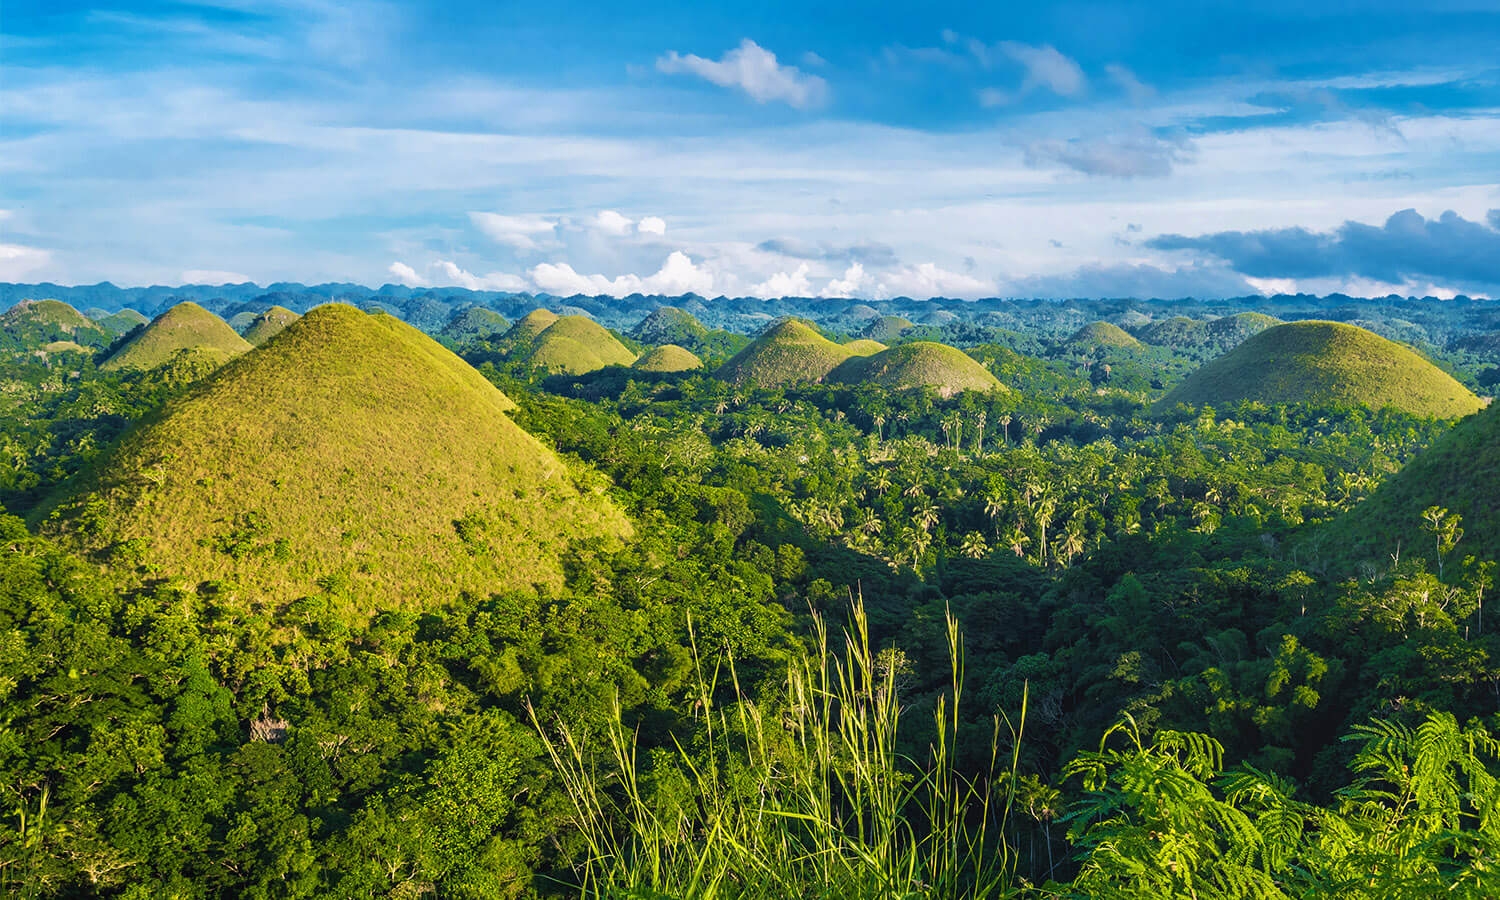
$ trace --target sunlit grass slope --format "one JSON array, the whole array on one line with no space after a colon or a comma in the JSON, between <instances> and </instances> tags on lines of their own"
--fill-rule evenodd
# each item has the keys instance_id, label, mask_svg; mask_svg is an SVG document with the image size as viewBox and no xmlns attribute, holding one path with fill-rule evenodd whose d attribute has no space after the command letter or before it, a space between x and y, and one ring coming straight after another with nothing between
<instances>
[{"instance_id":1,"label":"sunlit grass slope","mask_svg":"<svg viewBox=\"0 0 1500 900\"><path fill-rule=\"evenodd\" d=\"M889 344L899 338L901 334L915 327L914 323L905 318L897 316L881 316L870 323L861 333L863 337Z\"/></svg>"},{"instance_id":2,"label":"sunlit grass slope","mask_svg":"<svg viewBox=\"0 0 1500 900\"><path fill-rule=\"evenodd\" d=\"M153 369L181 351L189 351L220 364L251 349L251 345L241 337L222 319L195 303L183 302L164 312L100 363L103 369Z\"/></svg>"},{"instance_id":3,"label":"sunlit grass slope","mask_svg":"<svg viewBox=\"0 0 1500 900\"><path fill-rule=\"evenodd\" d=\"M21 301L0 316L0 338L6 346L17 349L36 349L53 342L66 341L98 347L106 346L113 337L108 331L66 303L55 300Z\"/></svg>"},{"instance_id":4,"label":"sunlit grass slope","mask_svg":"<svg viewBox=\"0 0 1500 900\"><path fill-rule=\"evenodd\" d=\"M773 325L747 347L719 368L716 375L735 384L765 387L781 387L797 383L819 381L841 363L865 349L864 345L854 346L837 344L822 335L808 323L797 319L785 319Z\"/></svg>"},{"instance_id":5,"label":"sunlit grass slope","mask_svg":"<svg viewBox=\"0 0 1500 900\"><path fill-rule=\"evenodd\" d=\"M628 366L635 362L636 355L604 327L585 316L561 316L537 335L529 350L522 349L518 354L521 360L539 368L558 373L581 374L612 365Z\"/></svg>"},{"instance_id":6,"label":"sunlit grass slope","mask_svg":"<svg viewBox=\"0 0 1500 900\"><path fill-rule=\"evenodd\" d=\"M693 353L677 345L668 344L653 348L641 356L633 365L636 370L655 372L676 372L696 370L702 368L702 361Z\"/></svg>"},{"instance_id":7,"label":"sunlit grass slope","mask_svg":"<svg viewBox=\"0 0 1500 900\"><path fill-rule=\"evenodd\" d=\"M273 337L299 318L299 314L280 306L274 306L257 315L242 335L251 346L260 346Z\"/></svg>"},{"instance_id":8,"label":"sunlit grass slope","mask_svg":"<svg viewBox=\"0 0 1500 900\"><path fill-rule=\"evenodd\" d=\"M549 310L538 308L528 313L516 322L504 335L506 341L518 347L523 346L528 346L547 328L556 322L559 317Z\"/></svg>"},{"instance_id":9,"label":"sunlit grass slope","mask_svg":"<svg viewBox=\"0 0 1500 900\"><path fill-rule=\"evenodd\" d=\"M1326 552L1354 561L1369 560L1388 566L1392 554L1419 555L1437 569L1438 558L1435 534L1424 527L1423 512L1434 505L1460 515L1463 534L1448 555L1448 564L1472 554L1481 558L1492 557L1500 543L1500 407L1492 406L1457 423L1453 429L1416 457L1355 508L1325 528L1321 536Z\"/></svg>"},{"instance_id":10,"label":"sunlit grass slope","mask_svg":"<svg viewBox=\"0 0 1500 900\"><path fill-rule=\"evenodd\" d=\"M104 316L96 320L97 324L116 337L126 334L135 328L149 323L150 319L136 310L127 308L115 313Z\"/></svg>"},{"instance_id":11,"label":"sunlit grass slope","mask_svg":"<svg viewBox=\"0 0 1500 900\"><path fill-rule=\"evenodd\" d=\"M1280 319L1259 312L1242 312L1207 322L1206 329L1210 341L1228 347L1232 347L1257 334L1282 323Z\"/></svg>"},{"instance_id":12,"label":"sunlit grass slope","mask_svg":"<svg viewBox=\"0 0 1500 900\"><path fill-rule=\"evenodd\" d=\"M1005 390L1004 386L982 365L959 349L935 342L916 341L891 348L867 357L854 357L837 366L824 380L849 384L875 384L894 390L929 387L946 397L968 390L982 391Z\"/></svg>"},{"instance_id":13,"label":"sunlit grass slope","mask_svg":"<svg viewBox=\"0 0 1500 900\"><path fill-rule=\"evenodd\" d=\"M482 339L503 334L511 325L506 318L495 311L478 306L471 306L453 317L441 331L442 336L456 341Z\"/></svg>"},{"instance_id":14,"label":"sunlit grass slope","mask_svg":"<svg viewBox=\"0 0 1500 900\"><path fill-rule=\"evenodd\" d=\"M1138 350L1144 346L1141 342L1118 326L1107 322L1099 321L1083 326L1069 339L1068 344L1076 348L1088 349L1098 347L1105 347Z\"/></svg>"},{"instance_id":15,"label":"sunlit grass slope","mask_svg":"<svg viewBox=\"0 0 1500 900\"><path fill-rule=\"evenodd\" d=\"M647 315L631 332L631 336L642 343L688 345L696 343L708 335L708 329L690 313L677 307L660 307Z\"/></svg>"},{"instance_id":16,"label":"sunlit grass slope","mask_svg":"<svg viewBox=\"0 0 1500 900\"><path fill-rule=\"evenodd\" d=\"M233 361L125 436L105 461L66 490L54 513L37 513L45 530L58 533L122 569L138 565L144 572L186 576L192 582L218 579L246 604L279 606L305 596L324 596L355 619L381 607L422 608L466 592L478 594L562 583L560 558L572 541L627 536L632 528L605 495L599 477L573 471L504 414L514 404L473 369L427 336L394 318L334 304L317 307L260 348Z\"/></svg>"},{"instance_id":17,"label":"sunlit grass slope","mask_svg":"<svg viewBox=\"0 0 1500 900\"><path fill-rule=\"evenodd\" d=\"M1271 404L1285 403L1362 404L1377 408L1392 407L1416 415L1447 418L1466 415L1480 409L1480 401L1461 384L1414 351L1356 326L1332 322L1308 321L1277 325L1249 338L1232 351L1204 365L1159 401L1159 408L1169 408L1179 403L1225 405L1247 400Z\"/></svg>"}]
</instances>

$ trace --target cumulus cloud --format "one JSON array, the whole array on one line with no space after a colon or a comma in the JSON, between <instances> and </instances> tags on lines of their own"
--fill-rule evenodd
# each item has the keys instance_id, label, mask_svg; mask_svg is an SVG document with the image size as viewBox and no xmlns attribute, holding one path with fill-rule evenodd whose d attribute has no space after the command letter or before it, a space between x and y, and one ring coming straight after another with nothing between
<instances>
[{"instance_id":1,"label":"cumulus cloud","mask_svg":"<svg viewBox=\"0 0 1500 900\"><path fill-rule=\"evenodd\" d=\"M532 282L541 290L555 295L566 296L574 294L624 296L634 293L676 296L688 293L707 295L713 293L713 274L695 265L687 255L679 251L673 251L656 274L644 277L634 274L626 274L612 278L599 274L583 274L576 271L567 263L543 263L532 268L528 274Z\"/></svg>"},{"instance_id":2,"label":"cumulus cloud","mask_svg":"<svg viewBox=\"0 0 1500 900\"><path fill-rule=\"evenodd\" d=\"M554 235L559 224L558 219L539 216L520 216L483 212L470 212L470 220L481 232L498 243L525 251L533 251L541 248L540 237L544 235Z\"/></svg>"},{"instance_id":3,"label":"cumulus cloud","mask_svg":"<svg viewBox=\"0 0 1500 900\"><path fill-rule=\"evenodd\" d=\"M238 272L221 270L213 270L193 269L181 271L180 278L180 284L220 285L225 284L242 284L252 281L249 276Z\"/></svg>"},{"instance_id":4,"label":"cumulus cloud","mask_svg":"<svg viewBox=\"0 0 1500 900\"><path fill-rule=\"evenodd\" d=\"M390 264L387 271L392 275L397 278L398 282L409 287L419 287L425 282L412 267L404 263L397 261Z\"/></svg>"},{"instance_id":5,"label":"cumulus cloud","mask_svg":"<svg viewBox=\"0 0 1500 900\"><path fill-rule=\"evenodd\" d=\"M970 53L986 68L990 68L1004 58L1020 65L1025 73L1021 86L1014 95L992 88L980 92L981 104L988 106L1002 105L1040 88L1048 90L1059 96L1072 97L1084 93L1087 88L1087 78L1077 63L1051 45L1036 46L1014 41L1002 41L992 47L971 38L967 43ZM955 35L945 32L945 39L953 38L950 43L957 41Z\"/></svg>"},{"instance_id":6,"label":"cumulus cloud","mask_svg":"<svg viewBox=\"0 0 1500 900\"><path fill-rule=\"evenodd\" d=\"M1028 165L1035 167L1058 165L1089 175L1098 175L1122 178L1141 177L1162 177L1170 174L1175 165L1192 159L1194 146L1184 139L1165 138L1144 131L1125 136L1092 140L1044 140L1031 143L1025 149L1025 159Z\"/></svg>"},{"instance_id":7,"label":"cumulus cloud","mask_svg":"<svg viewBox=\"0 0 1500 900\"><path fill-rule=\"evenodd\" d=\"M656 60L656 69L665 74L693 74L719 86L738 88L760 104L775 101L784 102L795 108L804 108L820 105L828 94L827 82L818 76L806 74L796 67L778 63L776 55L746 37L737 48L728 52L718 61L691 54L681 55L674 50Z\"/></svg>"},{"instance_id":8,"label":"cumulus cloud","mask_svg":"<svg viewBox=\"0 0 1500 900\"><path fill-rule=\"evenodd\" d=\"M765 298L792 297L806 297L812 295L813 291L808 277L810 269L808 263L802 263L792 273L782 272L774 274L764 282L754 285L750 290L750 295Z\"/></svg>"},{"instance_id":9,"label":"cumulus cloud","mask_svg":"<svg viewBox=\"0 0 1500 900\"><path fill-rule=\"evenodd\" d=\"M1106 74L1126 95L1132 103L1141 104L1155 96L1155 89L1144 83L1128 68L1119 64L1110 64L1105 67Z\"/></svg>"},{"instance_id":10,"label":"cumulus cloud","mask_svg":"<svg viewBox=\"0 0 1500 900\"><path fill-rule=\"evenodd\" d=\"M945 297L976 298L994 293L994 287L991 283L958 273L948 271L930 262L912 266L906 266L880 273L873 293L875 297L881 299L898 296L917 298Z\"/></svg>"},{"instance_id":11,"label":"cumulus cloud","mask_svg":"<svg viewBox=\"0 0 1500 900\"><path fill-rule=\"evenodd\" d=\"M611 235L622 236L629 234L634 230L635 224L632 220L613 210L603 210L598 213L594 220L594 226L599 230Z\"/></svg>"},{"instance_id":12,"label":"cumulus cloud","mask_svg":"<svg viewBox=\"0 0 1500 900\"><path fill-rule=\"evenodd\" d=\"M851 298L857 296L863 287L866 278L864 266L856 261L845 272L842 278L831 279L818 296L825 298Z\"/></svg>"},{"instance_id":13,"label":"cumulus cloud","mask_svg":"<svg viewBox=\"0 0 1500 900\"><path fill-rule=\"evenodd\" d=\"M666 226L664 219L654 216L647 216L640 219L636 224L637 231L640 233L661 236L665 234Z\"/></svg>"},{"instance_id":14,"label":"cumulus cloud","mask_svg":"<svg viewBox=\"0 0 1500 900\"><path fill-rule=\"evenodd\" d=\"M11 281L20 281L26 275L46 265L50 260L50 252L37 248L14 244L0 244L0 280Z\"/></svg>"},{"instance_id":15,"label":"cumulus cloud","mask_svg":"<svg viewBox=\"0 0 1500 900\"><path fill-rule=\"evenodd\" d=\"M438 273L433 282L463 287L472 290L507 291L525 291L528 286L525 280L518 276L506 273L496 272L483 275L475 275L463 269L453 262L446 260L440 260L430 265L429 270Z\"/></svg>"},{"instance_id":16,"label":"cumulus cloud","mask_svg":"<svg viewBox=\"0 0 1500 900\"><path fill-rule=\"evenodd\" d=\"M1257 278L1359 277L1393 285L1417 281L1490 287L1500 286L1500 211L1489 211L1487 224L1466 219L1451 210L1429 220L1412 208L1393 213L1382 226L1371 225L1350 220L1331 232L1313 232L1301 227L1250 231L1224 231L1192 237L1168 233L1148 240L1147 246L1158 250L1195 252L1219 258L1241 274Z\"/></svg>"}]
</instances>

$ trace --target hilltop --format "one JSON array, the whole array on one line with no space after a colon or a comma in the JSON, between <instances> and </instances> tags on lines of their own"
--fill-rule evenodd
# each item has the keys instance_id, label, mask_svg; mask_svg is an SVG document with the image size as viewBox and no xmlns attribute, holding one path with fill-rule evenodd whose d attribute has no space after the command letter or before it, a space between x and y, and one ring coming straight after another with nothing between
<instances>
[{"instance_id":1,"label":"hilltop","mask_svg":"<svg viewBox=\"0 0 1500 900\"><path fill-rule=\"evenodd\" d=\"M558 315L546 309L538 308L528 313L516 322L503 336L505 343L518 347L528 346L546 329L559 320Z\"/></svg>"},{"instance_id":2,"label":"hilltop","mask_svg":"<svg viewBox=\"0 0 1500 900\"><path fill-rule=\"evenodd\" d=\"M166 362L176 353L186 351L213 363L220 364L251 349L251 345L236 333L220 318L193 302L183 302L167 310L116 349L100 364L102 369L152 369Z\"/></svg>"},{"instance_id":3,"label":"hilltop","mask_svg":"<svg viewBox=\"0 0 1500 900\"><path fill-rule=\"evenodd\" d=\"M1139 339L1146 344L1170 347L1189 347L1200 346L1208 342L1209 332L1207 322L1183 316L1174 316L1167 319L1145 325L1139 332Z\"/></svg>"},{"instance_id":4,"label":"hilltop","mask_svg":"<svg viewBox=\"0 0 1500 900\"><path fill-rule=\"evenodd\" d=\"M514 351L518 359L540 369L555 373L582 374L613 365L629 366L636 361L636 355L605 328L592 320L582 316L568 315L558 318L539 333L530 343L529 347L519 347Z\"/></svg>"},{"instance_id":5,"label":"hilltop","mask_svg":"<svg viewBox=\"0 0 1500 900\"><path fill-rule=\"evenodd\" d=\"M664 306L652 311L630 332L632 338L647 344L673 344L684 346L698 342L707 335L709 330L694 316L685 310L676 307Z\"/></svg>"},{"instance_id":6,"label":"hilltop","mask_svg":"<svg viewBox=\"0 0 1500 900\"><path fill-rule=\"evenodd\" d=\"M946 398L966 390L984 391L1005 390L1004 386L982 365L957 348L934 342L916 341L887 349L869 356L850 358L833 370L824 380L849 384L877 384L893 390L930 387Z\"/></svg>"},{"instance_id":7,"label":"hilltop","mask_svg":"<svg viewBox=\"0 0 1500 900\"><path fill-rule=\"evenodd\" d=\"M1244 341L1237 348L1199 368L1157 403L1160 410L1179 404L1222 406L1249 400L1271 405L1281 403L1363 404L1374 408L1393 407L1415 415L1448 418L1466 415L1480 409L1479 399L1446 373L1410 349L1355 326L1333 322L1309 321L1284 324L1269 328Z\"/></svg>"},{"instance_id":8,"label":"hilltop","mask_svg":"<svg viewBox=\"0 0 1500 900\"><path fill-rule=\"evenodd\" d=\"M1097 321L1082 327L1068 339L1067 344L1073 348L1090 349L1100 347L1140 350L1145 348L1141 342L1118 326L1105 321Z\"/></svg>"},{"instance_id":9,"label":"hilltop","mask_svg":"<svg viewBox=\"0 0 1500 900\"><path fill-rule=\"evenodd\" d=\"M5 346L20 349L36 349L53 342L69 342L97 347L107 346L113 336L108 331L66 303L55 300L22 301L0 315L0 332Z\"/></svg>"},{"instance_id":10,"label":"hilltop","mask_svg":"<svg viewBox=\"0 0 1500 900\"><path fill-rule=\"evenodd\" d=\"M898 339L904 332L916 327L911 320L898 316L882 316L869 323L861 333L862 337L888 344Z\"/></svg>"},{"instance_id":11,"label":"hilltop","mask_svg":"<svg viewBox=\"0 0 1500 900\"><path fill-rule=\"evenodd\" d=\"M356 619L378 608L428 606L464 591L479 595L562 583L560 557L574 538L628 536L631 526L597 488L581 488L564 462L509 420L510 400L473 369L416 329L388 316L369 316L347 305L317 306L267 344L225 366L122 438L109 455L37 517L47 530L116 565L198 581L223 581L223 591L270 610L305 596L322 596Z\"/></svg>"},{"instance_id":12,"label":"hilltop","mask_svg":"<svg viewBox=\"0 0 1500 900\"><path fill-rule=\"evenodd\" d=\"M760 387L781 387L800 382L815 382L822 379L841 363L865 348L838 344L825 337L807 322L796 319L785 319L773 325L743 350L718 369L716 376L738 385L752 385Z\"/></svg>"},{"instance_id":13,"label":"hilltop","mask_svg":"<svg viewBox=\"0 0 1500 900\"><path fill-rule=\"evenodd\" d=\"M1209 341L1226 349L1231 349L1251 337L1270 328L1283 323L1280 319L1259 312L1242 312L1212 320L1206 324L1206 330Z\"/></svg>"},{"instance_id":14,"label":"hilltop","mask_svg":"<svg viewBox=\"0 0 1500 900\"><path fill-rule=\"evenodd\" d=\"M136 310L127 308L115 313L110 313L104 310L94 309L85 313L99 326L115 337L121 336L128 333L137 327L148 324L150 319Z\"/></svg>"},{"instance_id":15,"label":"hilltop","mask_svg":"<svg viewBox=\"0 0 1500 900\"><path fill-rule=\"evenodd\" d=\"M255 317L242 335L247 342L253 346L259 346L275 336L300 317L297 313L280 306L273 306Z\"/></svg>"},{"instance_id":16,"label":"hilltop","mask_svg":"<svg viewBox=\"0 0 1500 900\"><path fill-rule=\"evenodd\" d=\"M668 344L651 349L634 362L633 368L643 371L658 372L676 372L697 370L704 366L700 358L691 352L677 345Z\"/></svg>"},{"instance_id":17,"label":"hilltop","mask_svg":"<svg viewBox=\"0 0 1500 900\"><path fill-rule=\"evenodd\" d=\"M1435 505L1460 515L1464 533L1448 561L1475 553L1485 556L1500 544L1500 407L1493 406L1464 419L1385 482L1370 497L1322 530L1319 535L1326 550L1351 562L1372 561L1387 565L1394 552L1425 558L1436 571L1438 560L1433 536L1423 529L1422 512Z\"/></svg>"},{"instance_id":18,"label":"hilltop","mask_svg":"<svg viewBox=\"0 0 1500 900\"><path fill-rule=\"evenodd\" d=\"M480 340L504 334L511 325L504 316L489 309L478 306L471 306L454 315L440 333L444 337L455 341Z\"/></svg>"}]
</instances>

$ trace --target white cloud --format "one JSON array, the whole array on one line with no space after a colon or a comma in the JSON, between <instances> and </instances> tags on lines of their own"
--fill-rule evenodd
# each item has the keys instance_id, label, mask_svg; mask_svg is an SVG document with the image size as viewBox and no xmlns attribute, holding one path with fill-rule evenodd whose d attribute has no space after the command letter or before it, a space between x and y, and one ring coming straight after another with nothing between
<instances>
[{"instance_id":1,"label":"white cloud","mask_svg":"<svg viewBox=\"0 0 1500 900\"><path fill-rule=\"evenodd\" d=\"M249 276L238 272L221 270L205 270L194 269L181 271L180 280L182 284L218 285L227 284L241 284L252 281Z\"/></svg>"},{"instance_id":2,"label":"white cloud","mask_svg":"<svg viewBox=\"0 0 1500 900\"><path fill-rule=\"evenodd\" d=\"M810 266L806 263L801 263L793 273L778 272L765 281L750 288L750 295L765 298L792 297L807 297L813 293L808 276Z\"/></svg>"},{"instance_id":3,"label":"white cloud","mask_svg":"<svg viewBox=\"0 0 1500 900\"><path fill-rule=\"evenodd\" d=\"M390 264L387 271L397 278L400 283L410 287L420 286L425 282L413 268L404 263L398 261Z\"/></svg>"},{"instance_id":4,"label":"white cloud","mask_svg":"<svg viewBox=\"0 0 1500 900\"><path fill-rule=\"evenodd\" d=\"M576 271L566 262L553 264L545 263L533 267L528 274L532 282L542 291L561 296L568 296L573 294L623 296L635 293L676 296L688 293L710 295L713 290L714 279L713 274L695 265L687 255L679 251L673 251L656 274L644 277L634 274L626 274L612 278L599 274L583 274Z\"/></svg>"},{"instance_id":5,"label":"white cloud","mask_svg":"<svg viewBox=\"0 0 1500 900\"><path fill-rule=\"evenodd\" d=\"M654 216L649 216L641 218L636 226L638 231L643 234L650 234L661 236L665 234L666 226L664 219Z\"/></svg>"},{"instance_id":6,"label":"white cloud","mask_svg":"<svg viewBox=\"0 0 1500 900\"><path fill-rule=\"evenodd\" d=\"M746 37L736 49L727 52L721 60L717 61L690 54L681 56L674 50L656 60L656 69L667 74L694 74L718 86L739 88L757 102L781 101L797 109L819 105L827 97L827 81L817 76L806 74L796 67L779 64L774 54Z\"/></svg>"},{"instance_id":7,"label":"white cloud","mask_svg":"<svg viewBox=\"0 0 1500 900\"><path fill-rule=\"evenodd\" d=\"M1141 81L1129 68L1119 64L1110 64L1105 67L1105 71L1112 81L1123 90L1132 103L1141 104L1155 97L1155 89Z\"/></svg>"},{"instance_id":8,"label":"white cloud","mask_svg":"<svg viewBox=\"0 0 1500 900\"><path fill-rule=\"evenodd\" d=\"M850 298L856 296L863 286L866 275L862 264L855 261L845 272L841 279L831 279L819 294L821 298Z\"/></svg>"},{"instance_id":9,"label":"white cloud","mask_svg":"<svg viewBox=\"0 0 1500 900\"><path fill-rule=\"evenodd\" d=\"M1020 91L1025 93L1042 86L1060 96L1071 97L1083 93L1087 86L1087 79L1077 63L1050 45L1035 46L1013 41L1002 41L994 48L1001 54L1020 64L1027 71ZM972 48L983 64L988 65L991 57L989 51L976 43Z\"/></svg>"},{"instance_id":10,"label":"white cloud","mask_svg":"<svg viewBox=\"0 0 1500 900\"><path fill-rule=\"evenodd\" d=\"M526 281L519 276L497 272L484 275L475 275L463 269L454 262L440 259L429 266L429 271L435 271L440 276L432 281L466 288L470 290L509 291L525 291L528 286Z\"/></svg>"},{"instance_id":11,"label":"white cloud","mask_svg":"<svg viewBox=\"0 0 1500 900\"><path fill-rule=\"evenodd\" d=\"M479 230L496 242L524 251L533 251L539 249L538 236L555 234L559 221L554 218L535 216L516 216L485 212L469 212L470 220Z\"/></svg>"},{"instance_id":12,"label":"white cloud","mask_svg":"<svg viewBox=\"0 0 1500 900\"><path fill-rule=\"evenodd\" d=\"M13 244L0 244L0 280L13 281L21 281L23 276L44 266L50 261L50 253L42 249Z\"/></svg>"},{"instance_id":13,"label":"white cloud","mask_svg":"<svg viewBox=\"0 0 1500 900\"><path fill-rule=\"evenodd\" d=\"M901 296L924 299L937 296L967 298L975 298L995 293L994 285L969 276L943 269L931 262L912 266L906 266L880 274L874 294L878 298Z\"/></svg>"},{"instance_id":14,"label":"white cloud","mask_svg":"<svg viewBox=\"0 0 1500 900\"><path fill-rule=\"evenodd\" d=\"M603 210L598 213L594 220L595 227L608 234L616 236L623 236L629 234L635 226L632 220L613 210Z\"/></svg>"}]
</instances>

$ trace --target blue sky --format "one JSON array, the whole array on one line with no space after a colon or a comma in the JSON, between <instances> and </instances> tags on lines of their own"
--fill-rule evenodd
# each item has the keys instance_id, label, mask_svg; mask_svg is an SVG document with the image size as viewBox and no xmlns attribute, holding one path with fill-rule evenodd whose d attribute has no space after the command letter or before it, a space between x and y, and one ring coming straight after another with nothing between
<instances>
[{"instance_id":1,"label":"blue sky","mask_svg":"<svg viewBox=\"0 0 1500 900\"><path fill-rule=\"evenodd\" d=\"M281 280L448 285L565 293L880 296L1216 296L1288 290L1500 296L1500 2L1321 3L735 4L419 3L310 0L82 3L6 0L0 11L0 280L130 284Z\"/></svg>"}]
</instances>

